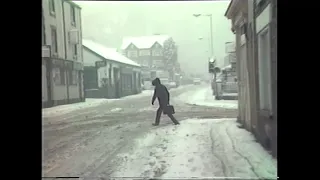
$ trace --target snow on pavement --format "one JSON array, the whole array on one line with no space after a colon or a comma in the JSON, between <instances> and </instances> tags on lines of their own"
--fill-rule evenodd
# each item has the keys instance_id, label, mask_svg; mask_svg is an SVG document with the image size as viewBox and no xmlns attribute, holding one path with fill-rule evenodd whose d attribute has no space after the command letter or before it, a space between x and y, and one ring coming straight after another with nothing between
<instances>
[{"instance_id":1,"label":"snow on pavement","mask_svg":"<svg viewBox=\"0 0 320 180\"><path fill-rule=\"evenodd\" d=\"M243 129L239 129L235 119L189 119L181 122L181 126L175 126L170 123L164 124L154 128L142 137L135 140L135 144L129 152L117 155L121 162L112 175L112 177L146 177L151 178L155 177L168 178L209 178L216 177L255 178L277 178L277 163L259 144L255 142L254 138L250 133Z\"/></svg>"},{"instance_id":2,"label":"snow on pavement","mask_svg":"<svg viewBox=\"0 0 320 180\"><path fill-rule=\"evenodd\" d=\"M152 96L153 92L153 90L145 90L141 92L143 93L132 95L126 96L119 99L104 99L86 98L86 102L82 102L64 105L57 106L49 108L43 108L42 111L42 117L49 117L58 116L72 112L78 110L86 108L98 106L102 104L110 103L116 101L126 100L139 98L148 96ZM180 90L189 86L191 85L185 85L177 88L175 88L169 91L173 91ZM116 107L115 111L119 111L120 107Z\"/></svg>"},{"instance_id":3,"label":"snow on pavement","mask_svg":"<svg viewBox=\"0 0 320 180\"><path fill-rule=\"evenodd\" d=\"M75 103L71 104L57 106L49 108L46 108L42 109L42 115L43 117L60 115L64 114L77 110L90 107L94 107L102 104L110 102L115 101L115 99L98 99L86 98L86 101L84 102Z\"/></svg>"},{"instance_id":4,"label":"snow on pavement","mask_svg":"<svg viewBox=\"0 0 320 180\"><path fill-rule=\"evenodd\" d=\"M183 101L188 104L190 104L202 106L219 107L223 108L236 109L238 108L238 101L236 100L215 100L213 94L212 96L212 91L210 87L205 87L200 89L199 89L196 91L189 91L179 96L179 99Z\"/></svg>"},{"instance_id":5,"label":"snow on pavement","mask_svg":"<svg viewBox=\"0 0 320 180\"><path fill-rule=\"evenodd\" d=\"M72 112L73 111L86 108L98 106L102 104L108 103L121 100L132 99L147 96L151 95L154 92L150 90L144 90L146 91L142 91L142 93L134 95L127 96L119 99L100 99L90 98L86 98L85 102L82 102L64 105L57 106L49 108L46 108L42 109L42 116L45 117L51 116L49 117L61 115ZM115 111L117 111L120 109L118 108L117 107Z\"/></svg>"}]
</instances>

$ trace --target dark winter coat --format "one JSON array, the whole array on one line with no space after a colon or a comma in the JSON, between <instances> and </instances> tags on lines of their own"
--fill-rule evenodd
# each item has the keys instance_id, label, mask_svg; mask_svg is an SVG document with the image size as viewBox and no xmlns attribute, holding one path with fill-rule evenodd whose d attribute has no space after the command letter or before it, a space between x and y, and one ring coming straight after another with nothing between
<instances>
[{"instance_id":1,"label":"dark winter coat","mask_svg":"<svg viewBox=\"0 0 320 180\"><path fill-rule=\"evenodd\" d=\"M155 86L154 93L152 99L152 105L157 97L160 107L165 107L169 104L170 100L170 94L165 86L161 84L161 82L159 78L157 78L152 81L152 85Z\"/></svg>"}]
</instances>

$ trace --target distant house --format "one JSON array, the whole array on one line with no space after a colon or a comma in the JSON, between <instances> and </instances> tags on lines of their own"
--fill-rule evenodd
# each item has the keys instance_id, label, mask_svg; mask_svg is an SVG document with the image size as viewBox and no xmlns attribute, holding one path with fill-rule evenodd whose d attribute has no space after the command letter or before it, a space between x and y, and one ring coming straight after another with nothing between
<instances>
[{"instance_id":1,"label":"distant house","mask_svg":"<svg viewBox=\"0 0 320 180\"><path fill-rule=\"evenodd\" d=\"M239 99L239 112L238 121L248 130L254 133L259 142L266 148L271 151L274 156L277 157L277 73L276 69L277 57L277 0L232 0L226 12L225 16L232 21L232 30L236 35L236 67L238 79Z\"/></svg>"},{"instance_id":2,"label":"distant house","mask_svg":"<svg viewBox=\"0 0 320 180\"><path fill-rule=\"evenodd\" d=\"M147 80L151 79L155 77L155 71L160 70L170 71L172 79L174 75L175 64L178 66L178 63L170 64L164 60L163 51L164 42L172 37L165 35L153 35L151 36L129 37L124 37L121 48L123 54L127 57L133 60L142 66L143 80ZM177 54L172 62L177 62ZM175 68L178 69L179 67Z\"/></svg>"},{"instance_id":3,"label":"distant house","mask_svg":"<svg viewBox=\"0 0 320 180\"><path fill-rule=\"evenodd\" d=\"M84 80L85 94L87 98L118 98L129 95L136 94L141 92L141 66L128 58L117 52L117 50L113 48L107 48L102 45L90 40L83 40L84 70Z\"/></svg>"}]
</instances>

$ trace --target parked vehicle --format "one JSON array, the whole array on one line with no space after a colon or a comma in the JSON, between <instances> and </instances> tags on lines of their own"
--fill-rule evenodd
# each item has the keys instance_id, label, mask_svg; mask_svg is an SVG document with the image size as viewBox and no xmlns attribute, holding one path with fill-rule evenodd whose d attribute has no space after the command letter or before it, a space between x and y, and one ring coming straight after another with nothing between
<instances>
[{"instance_id":1,"label":"parked vehicle","mask_svg":"<svg viewBox=\"0 0 320 180\"><path fill-rule=\"evenodd\" d=\"M222 72L216 79L217 89L216 90L217 92L215 96L215 99L219 100L223 99L227 99L229 100L238 98L238 91L237 78L235 70L231 68L231 65L224 68L222 68Z\"/></svg>"},{"instance_id":2,"label":"parked vehicle","mask_svg":"<svg viewBox=\"0 0 320 180\"><path fill-rule=\"evenodd\" d=\"M193 80L193 84L196 85L200 85L201 83L201 79L199 78L194 78Z\"/></svg>"},{"instance_id":3,"label":"parked vehicle","mask_svg":"<svg viewBox=\"0 0 320 180\"><path fill-rule=\"evenodd\" d=\"M172 88L177 88L177 83L173 81L172 81L170 82L169 83L169 87Z\"/></svg>"},{"instance_id":4,"label":"parked vehicle","mask_svg":"<svg viewBox=\"0 0 320 180\"><path fill-rule=\"evenodd\" d=\"M168 78L160 78L161 84L162 84L166 86L168 90L171 89L170 83Z\"/></svg>"},{"instance_id":5,"label":"parked vehicle","mask_svg":"<svg viewBox=\"0 0 320 180\"><path fill-rule=\"evenodd\" d=\"M152 90L153 89L152 82L150 81L144 81L143 86L142 84L143 90Z\"/></svg>"},{"instance_id":6,"label":"parked vehicle","mask_svg":"<svg viewBox=\"0 0 320 180\"><path fill-rule=\"evenodd\" d=\"M182 77L181 75L176 73L174 77L174 81L176 85L176 87L179 87L181 83Z\"/></svg>"}]
</instances>

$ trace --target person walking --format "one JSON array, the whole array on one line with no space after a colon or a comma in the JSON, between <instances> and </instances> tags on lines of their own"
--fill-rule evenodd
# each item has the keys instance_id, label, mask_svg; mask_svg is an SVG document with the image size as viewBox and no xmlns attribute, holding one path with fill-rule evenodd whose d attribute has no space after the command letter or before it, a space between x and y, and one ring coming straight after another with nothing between
<instances>
[{"instance_id":1,"label":"person walking","mask_svg":"<svg viewBox=\"0 0 320 180\"><path fill-rule=\"evenodd\" d=\"M170 94L167 89L161 82L159 78L155 78L152 82L152 85L155 86L154 93L152 99L152 103L150 104L154 105L154 102L157 97L159 103L159 107L156 114L156 118L155 123L154 123L151 125L158 126L160 122L160 118L162 113L169 104L170 98ZM176 125L180 124L175 118L172 113L168 112L167 114L174 124Z\"/></svg>"}]
</instances>

